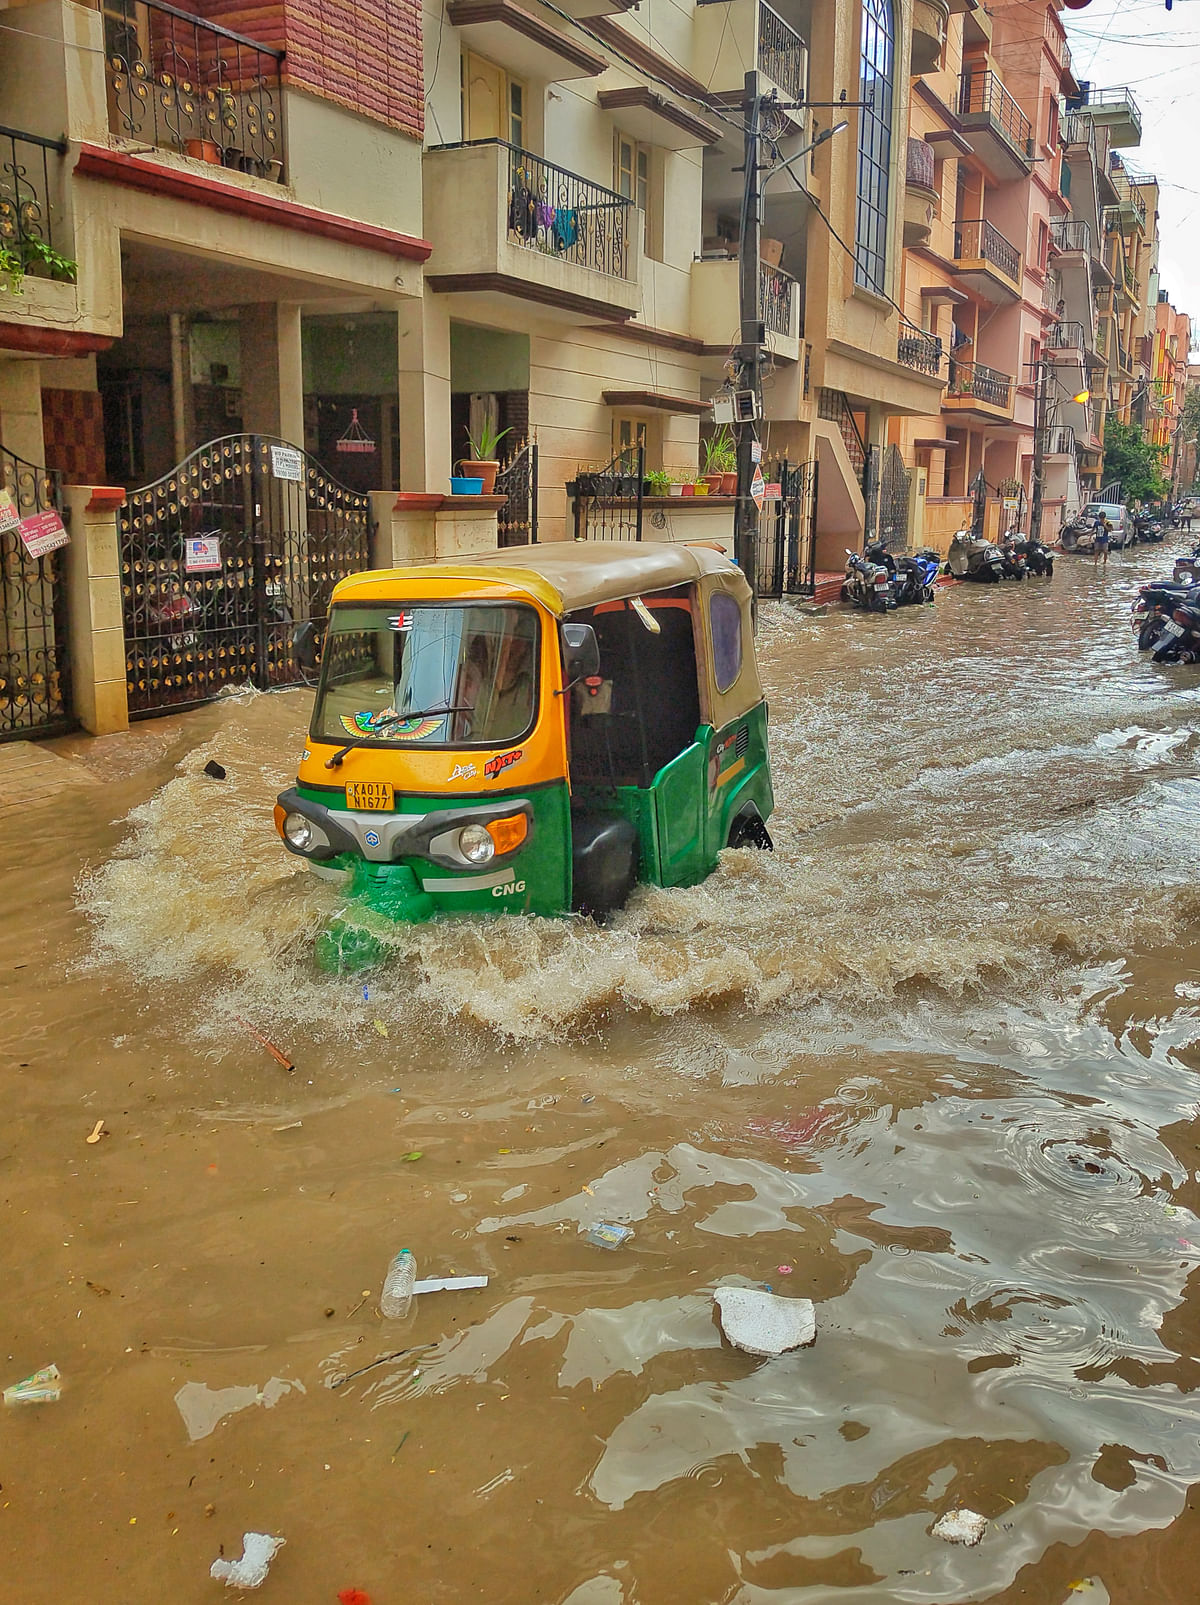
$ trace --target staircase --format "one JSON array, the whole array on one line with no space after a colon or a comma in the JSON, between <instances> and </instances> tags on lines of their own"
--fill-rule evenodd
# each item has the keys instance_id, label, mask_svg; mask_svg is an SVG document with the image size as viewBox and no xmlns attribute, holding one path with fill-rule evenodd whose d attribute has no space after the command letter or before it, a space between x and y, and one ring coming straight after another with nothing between
<instances>
[{"instance_id":1,"label":"staircase","mask_svg":"<svg viewBox=\"0 0 1200 1605\"><path fill-rule=\"evenodd\" d=\"M860 489L863 489L867 457L865 445L856 420L844 392L822 387L818 393L818 417L836 423L849 459L854 469Z\"/></svg>"}]
</instances>

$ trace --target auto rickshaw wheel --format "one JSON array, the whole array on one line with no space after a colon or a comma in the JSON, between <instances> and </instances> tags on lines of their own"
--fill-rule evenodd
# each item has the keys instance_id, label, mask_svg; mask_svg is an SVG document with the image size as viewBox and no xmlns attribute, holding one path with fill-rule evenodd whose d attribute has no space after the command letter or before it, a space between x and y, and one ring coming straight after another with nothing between
<instances>
[{"instance_id":1,"label":"auto rickshaw wheel","mask_svg":"<svg viewBox=\"0 0 1200 1605\"><path fill-rule=\"evenodd\" d=\"M727 845L732 849L752 848L763 851L774 851L774 844L766 825L760 815L755 811L741 814L732 822Z\"/></svg>"}]
</instances>

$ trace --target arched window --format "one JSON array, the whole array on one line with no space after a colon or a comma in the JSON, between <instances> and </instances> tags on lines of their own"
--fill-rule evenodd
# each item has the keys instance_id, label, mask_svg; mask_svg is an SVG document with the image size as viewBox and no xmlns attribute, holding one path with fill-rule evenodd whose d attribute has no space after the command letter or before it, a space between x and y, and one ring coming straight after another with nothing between
<instances>
[{"instance_id":1,"label":"arched window","mask_svg":"<svg viewBox=\"0 0 1200 1605\"><path fill-rule=\"evenodd\" d=\"M894 50L894 22L892 0L863 0L860 99L867 103L860 109L855 260L855 283L879 294L886 294L887 243L892 133Z\"/></svg>"}]
</instances>

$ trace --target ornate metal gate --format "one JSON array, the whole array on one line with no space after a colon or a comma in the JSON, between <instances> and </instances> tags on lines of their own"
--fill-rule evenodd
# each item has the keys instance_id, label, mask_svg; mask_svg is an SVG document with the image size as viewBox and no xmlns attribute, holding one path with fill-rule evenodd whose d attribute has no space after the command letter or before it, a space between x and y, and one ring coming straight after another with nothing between
<instances>
[{"instance_id":1,"label":"ornate metal gate","mask_svg":"<svg viewBox=\"0 0 1200 1605\"><path fill-rule=\"evenodd\" d=\"M538 476L537 445L534 440L521 446L496 478L495 493L509 498L498 514L499 547L538 543Z\"/></svg>"},{"instance_id":2,"label":"ornate metal gate","mask_svg":"<svg viewBox=\"0 0 1200 1605\"><path fill-rule=\"evenodd\" d=\"M639 444L620 451L604 469L593 471L579 471L573 485L567 487L574 504L574 531L576 539L641 541L642 535L645 463L645 447Z\"/></svg>"},{"instance_id":3,"label":"ornate metal gate","mask_svg":"<svg viewBox=\"0 0 1200 1605\"><path fill-rule=\"evenodd\" d=\"M897 446L891 444L884 453L879 480L879 497L877 531L879 538L885 542L890 553L897 555L906 551L908 547L910 471L905 467L902 454Z\"/></svg>"},{"instance_id":4,"label":"ornate metal gate","mask_svg":"<svg viewBox=\"0 0 1200 1605\"><path fill-rule=\"evenodd\" d=\"M308 682L318 665L320 636L334 585L344 576L370 566L370 507L368 498L337 483L304 451L269 437L239 434L208 442L153 485L129 494L120 522L129 708L134 716L162 712L208 700L227 686L250 684L262 689Z\"/></svg>"},{"instance_id":5,"label":"ornate metal gate","mask_svg":"<svg viewBox=\"0 0 1200 1605\"><path fill-rule=\"evenodd\" d=\"M65 551L61 548L40 558L30 557L16 529L0 532L0 740L52 734L72 725L70 710L68 636L64 582ZM0 446L0 484L8 491L20 517L53 510L62 512L60 476L21 458Z\"/></svg>"},{"instance_id":6,"label":"ornate metal gate","mask_svg":"<svg viewBox=\"0 0 1200 1605\"><path fill-rule=\"evenodd\" d=\"M780 496L764 501L760 514L758 536L757 587L759 596L778 598L785 594L812 596L815 591L815 517L818 464L814 461L794 465L783 459L763 466L764 478L768 484L779 484Z\"/></svg>"}]
</instances>

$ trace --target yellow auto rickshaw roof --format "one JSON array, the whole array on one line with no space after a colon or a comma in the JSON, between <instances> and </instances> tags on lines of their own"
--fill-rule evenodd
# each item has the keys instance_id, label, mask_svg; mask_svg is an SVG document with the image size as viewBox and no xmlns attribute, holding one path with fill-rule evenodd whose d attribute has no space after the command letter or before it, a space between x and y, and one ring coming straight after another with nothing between
<instances>
[{"instance_id":1,"label":"yellow auto rickshaw roof","mask_svg":"<svg viewBox=\"0 0 1200 1605\"><path fill-rule=\"evenodd\" d=\"M400 600L418 596L526 594L557 615L600 604L695 582L712 573L724 575L724 589L749 592L738 568L724 553L710 547L661 542L556 541L515 550L511 548L461 556L406 567L366 571L339 582L332 595L333 603Z\"/></svg>"}]
</instances>

